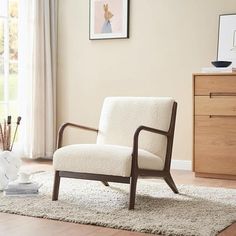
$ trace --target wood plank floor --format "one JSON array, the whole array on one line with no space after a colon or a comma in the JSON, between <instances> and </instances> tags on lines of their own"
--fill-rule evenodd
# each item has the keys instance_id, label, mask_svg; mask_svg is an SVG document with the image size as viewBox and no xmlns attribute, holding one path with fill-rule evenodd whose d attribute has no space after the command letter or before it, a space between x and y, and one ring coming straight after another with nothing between
<instances>
[{"instance_id":1,"label":"wood plank floor","mask_svg":"<svg viewBox=\"0 0 236 236\"><path fill-rule=\"evenodd\" d=\"M146 234L113 229L87 225L83 225L64 222L49 220L38 218L28 217L4 213L0 213L0 236L52 236L56 235L63 236L147 236L151 234ZM199 186L219 187L230 188L236 188L236 180L225 180L202 178L195 178L193 173L189 171L180 171L174 170L172 173L174 179L177 184L187 184ZM24 161L24 165L22 166L22 170L24 171L51 170L51 161L39 160L37 161ZM235 223L223 231L217 236L236 236L236 223ZM155 181L162 181L160 180L152 180Z\"/></svg>"}]
</instances>

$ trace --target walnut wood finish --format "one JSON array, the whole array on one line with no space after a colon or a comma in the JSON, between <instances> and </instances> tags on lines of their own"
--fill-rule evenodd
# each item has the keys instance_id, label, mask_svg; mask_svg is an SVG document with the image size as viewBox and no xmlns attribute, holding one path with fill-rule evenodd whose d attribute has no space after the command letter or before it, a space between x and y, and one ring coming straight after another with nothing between
<instances>
[{"instance_id":1,"label":"walnut wood finish","mask_svg":"<svg viewBox=\"0 0 236 236\"><path fill-rule=\"evenodd\" d=\"M58 200L59 189L60 183L60 178L59 171L55 171L54 182L53 191L52 200L54 201Z\"/></svg>"},{"instance_id":2,"label":"walnut wood finish","mask_svg":"<svg viewBox=\"0 0 236 236\"><path fill-rule=\"evenodd\" d=\"M73 127L78 128L84 130L96 132L98 132L98 130L93 128L88 127L79 125L78 124L70 123L65 123L61 125L58 132L57 145L57 149L61 147L62 146L63 138L63 134L66 127Z\"/></svg>"},{"instance_id":3,"label":"walnut wood finish","mask_svg":"<svg viewBox=\"0 0 236 236\"><path fill-rule=\"evenodd\" d=\"M75 178L79 179L96 180L104 182L111 182L126 183L130 183L130 178L128 177L124 177L108 175L95 174L87 173L72 172L64 171L58 171L60 177Z\"/></svg>"},{"instance_id":4,"label":"walnut wood finish","mask_svg":"<svg viewBox=\"0 0 236 236\"><path fill-rule=\"evenodd\" d=\"M170 168L175 127L176 114L177 110L177 104L178 103L174 102L172 110L172 114L171 119L169 130L167 131L160 130L145 126L138 127L134 134L133 141L132 160L131 173L131 177L125 177L108 175L104 175L88 173L80 173L76 172L60 171L56 170L55 172L54 185L52 197L52 200L57 200L59 192L60 180L61 177L74 178L82 179L97 180L102 182L105 186L109 186L108 182L130 183L130 187L129 210L134 209L136 192L137 181L139 176L154 177L162 177L170 187L174 193L178 193L178 190L171 176L170 172ZM139 136L141 131L145 131L163 135L167 137L167 147L166 152L165 163L163 171L152 170L144 169L139 169L138 164L138 146ZM98 130L96 129L74 124L70 123L64 123L60 128L58 134L58 143L57 148L60 148L62 145L63 134L66 127L70 126L90 131L98 132Z\"/></svg>"}]
</instances>

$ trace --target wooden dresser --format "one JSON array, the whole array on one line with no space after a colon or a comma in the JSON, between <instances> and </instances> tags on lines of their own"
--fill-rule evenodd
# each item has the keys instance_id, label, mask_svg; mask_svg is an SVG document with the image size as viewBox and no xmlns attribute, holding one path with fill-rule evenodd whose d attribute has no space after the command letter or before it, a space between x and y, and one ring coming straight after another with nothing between
<instances>
[{"instance_id":1,"label":"wooden dresser","mask_svg":"<svg viewBox=\"0 0 236 236\"><path fill-rule=\"evenodd\" d=\"M194 105L194 130L193 153L193 169L196 176L203 177L207 177L231 179L236 179L236 73L224 73L210 74L202 73L200 74L194 74L193 77Z\"/></svg>"}]
</instances>

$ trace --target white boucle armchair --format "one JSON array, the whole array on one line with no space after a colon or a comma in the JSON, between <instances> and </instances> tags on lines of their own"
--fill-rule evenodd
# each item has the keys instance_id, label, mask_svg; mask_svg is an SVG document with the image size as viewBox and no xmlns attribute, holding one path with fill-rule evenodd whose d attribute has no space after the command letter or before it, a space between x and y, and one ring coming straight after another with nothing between
<instances>
[{"instance_id":1,"label":"white boucle armchair","mask_svg":"<svg viewBox=\"0 0 236 236\"><path fill-rule=\"evenodd\" d=\"M108 182L130 183L130 192L129 209L134 209L137 180L139 176L156 177L162 177L170 187L174 193L179 193L170 174L170 168L174 133L176 116L177 104L172 98L164 97L107 97L104 102L100 119L99 130L71 123L64 123L59 130L57 149L54 154L53 159L53 166L55 170L55 175L52 200L58 200L60 181L61 177L97 180L108 186ZM75 144L62 147L63 132L67 126L70 126L85 130L97 132L97 140L96 144Z\"/></svg>"}]
</instances>

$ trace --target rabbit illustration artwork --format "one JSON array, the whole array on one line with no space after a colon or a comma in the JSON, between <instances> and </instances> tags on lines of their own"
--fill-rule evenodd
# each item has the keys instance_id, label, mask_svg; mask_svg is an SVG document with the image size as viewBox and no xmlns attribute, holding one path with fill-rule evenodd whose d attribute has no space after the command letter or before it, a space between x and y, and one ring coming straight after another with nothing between
<instances>
[{"instance_id":1,"label":"rabbit illustration artwork","mask_svg":"<svg viewBox=\"0 0 236 236\"><path fill-rule=\"evenodd\" d=\"M104 10L104 15L105 21L102 27L102 31L100 32L105 33L112 33L112 28L110 20L113 16L113 14L107 9L109 9L108 4L104 4L103 6Z\"/></svg>"}]
</instances>

